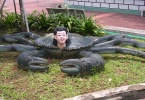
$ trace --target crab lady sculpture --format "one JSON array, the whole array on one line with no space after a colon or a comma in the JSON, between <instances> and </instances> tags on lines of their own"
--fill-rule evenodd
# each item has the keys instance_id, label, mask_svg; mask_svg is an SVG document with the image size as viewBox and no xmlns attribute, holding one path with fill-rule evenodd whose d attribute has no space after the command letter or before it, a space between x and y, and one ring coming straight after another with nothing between
<instances>
[{"instance_id":1,"label":"crab lady sculpture","mask_svg":"<svg viewBox=\"0 0 145 100\"><path fill-rule=\"evenodd\" d=\"M6 35L1 36L0 39L1 42L8 42L12 44L2 45L0 45L0 50L1 52L6 51L14 51L23 52L18 56L17 63L18 63L18 67L23 70L37 71L48 72L49 70L48 61L45 59L49 57L56 58L62 58L69 59L60 63L61 67L62 65L61 71L70 75L75 75L87 73L92 73L94 70L91 69L100 68L104 69L104 60L101 56L100 54L107 53L118 53L129 54L142 57L145 58L145 52L140 51L128 48L120 47L116 45L123 44L125 44L130 45L134 47L138 47L145 48L145 43L142 43L129 38L125 35L118 34L114 35L108 35L100 38L88 36L83 36L73 33L69 33L67 34L68 38L66 41L67 42L65 46L61 48L56 44L55 34L50 34L43 37L31 32L21 32L21 33ZM56 33L58 32L56 31L64 31L67 33L66 29L64 27L60 27L55 29ZM15 43L20 43L18 44L13 44Z\"/></svg>"}]
</instances>

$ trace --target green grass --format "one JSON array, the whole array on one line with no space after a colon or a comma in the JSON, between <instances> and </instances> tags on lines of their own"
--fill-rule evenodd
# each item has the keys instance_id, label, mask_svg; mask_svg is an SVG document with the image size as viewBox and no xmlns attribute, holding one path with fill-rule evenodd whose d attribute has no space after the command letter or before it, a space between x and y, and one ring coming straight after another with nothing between
<instances>
[{"instance_id":1,"label":"green grass","mask_svg":"<svg viewBox=\"0 0 145 100\"><path fill-rule=\"evenodd\" d=\"M68 76L60 71L60 68L59 63L63 60L56 59L52 59L52 61L50 65L49 64L50 70L48 73L35 73L27 71L23 71L17 68L17 64L16 62L17 58L20 53L12 52L0 52L0 97L4 97L5 100L60 100L82 94L101 90L125 85L141 83L145 82L145 59L138 57L129 55L119 54L104 54L102 55L105 60L105 70L100 72L97 72L93 75L81 76L71 77L73 76ZM140 49L143 50L145 49Z\"/></svg>"}]
</instances>

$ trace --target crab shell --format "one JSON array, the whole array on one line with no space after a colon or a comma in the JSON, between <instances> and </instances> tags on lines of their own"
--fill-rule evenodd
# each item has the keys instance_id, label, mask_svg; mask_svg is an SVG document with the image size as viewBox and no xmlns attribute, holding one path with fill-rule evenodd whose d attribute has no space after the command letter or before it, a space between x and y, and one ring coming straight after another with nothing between
<instances>
[{"instance_id":1,"label":"crab shell","mask_svg":"<svg viewBox=\"0 0 145 100\"><path fill-rule=\"evenodd\" d=\"M78 34L72 33L68 33L68 36L71 42L70 45L62 49L61 49L54 45L53 44L52 46L54 37L53 33L51 33L43 37L41 37L37 39L36 39L34 43L40 47L45 49L49 55L50 56L57 58L69 58L76 57L80 51L86 50L87 49L94 44L93 43L93 42L95 38L93 37L85 36L85 37Z\"/></svg>"}]
</instances>

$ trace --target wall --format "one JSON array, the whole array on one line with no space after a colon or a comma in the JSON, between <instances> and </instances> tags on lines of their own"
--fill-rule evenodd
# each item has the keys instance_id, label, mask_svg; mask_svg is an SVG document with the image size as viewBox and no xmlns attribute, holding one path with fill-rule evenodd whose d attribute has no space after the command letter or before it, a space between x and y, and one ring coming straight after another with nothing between
<instances>
[{"instance_id":1,"label":"wall","mask_svg":"<svg viewBox=\"0 0 145 100\"><path fill-rule=\"evenodd\" d=\"M81 6L98 7L101 8L112 8L119 9L134 10L138 10L145 9L145 0L65 0L65 3L68 3L72 5Z\"/></svg>"}]
</instances>

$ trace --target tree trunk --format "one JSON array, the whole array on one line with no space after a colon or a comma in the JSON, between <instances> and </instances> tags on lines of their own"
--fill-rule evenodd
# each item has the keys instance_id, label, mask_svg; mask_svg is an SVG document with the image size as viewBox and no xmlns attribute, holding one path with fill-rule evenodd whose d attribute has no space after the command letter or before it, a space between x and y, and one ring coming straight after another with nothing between
<instances>
[{"instance_id":1,"label":"tree trunk","mask_svg":"<svg viewBox=\"0 0 145 100\"><path fill-rule=\"evenodd\" d=\"M19 0L20 11L21 15L21 29L22 31L26 31L26 29L28 33L29 32L28 21L27 20L27 16L26 16L24 7L23 0Z\"/></svg>"},{"instance_id":2,"label":"tree trunk","mask_svg":"<svg viewBox=\"0 0 145 100\"><path fill-rule=\"evenodd\" d=\"M6 1L7 0L4 0L1 7L0 11L1 15L1 19L3 16L3 8Z\"/></svg>"}]
</instances>

